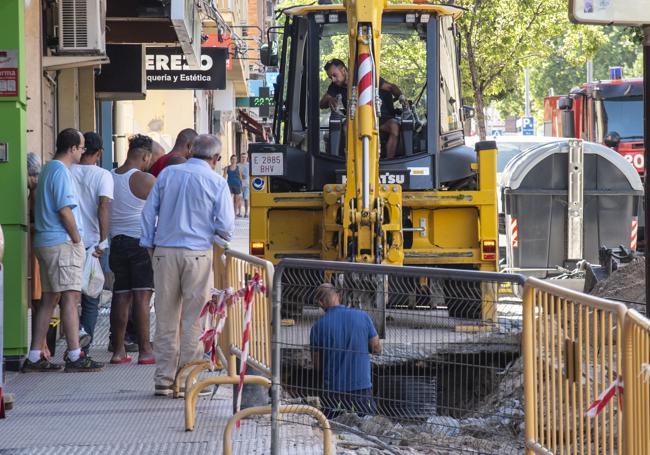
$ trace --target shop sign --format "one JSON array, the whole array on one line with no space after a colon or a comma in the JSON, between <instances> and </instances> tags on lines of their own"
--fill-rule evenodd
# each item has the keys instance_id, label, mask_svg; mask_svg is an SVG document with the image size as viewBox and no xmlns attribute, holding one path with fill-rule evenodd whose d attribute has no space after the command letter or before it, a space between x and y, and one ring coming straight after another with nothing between
<instances>
[{"instance_id":1,"label":"shop sign","mask_svg":"<svg viewBox=\"0 0 650 455\"><path fill-rule=\"evenodd\" d=\"M226 61L228 50L224 48L202 48L202 52L199 69L195 70L190 68L181 48L156 47L146 49L146 71L147 89L154 90L174 90L181 89L204 90L222 90L226 88Z\"/></svg>"},{"instance_id":2,"label":"shop sign","mask_svg":"<svg viewBox=\"0 0 650 455\"><path fill-rule=\"evenodd\" d=\"M0 97L11 97L18 96L18 54L17 50L4 50L0 49Z\"/></svg>"}]
</instances>

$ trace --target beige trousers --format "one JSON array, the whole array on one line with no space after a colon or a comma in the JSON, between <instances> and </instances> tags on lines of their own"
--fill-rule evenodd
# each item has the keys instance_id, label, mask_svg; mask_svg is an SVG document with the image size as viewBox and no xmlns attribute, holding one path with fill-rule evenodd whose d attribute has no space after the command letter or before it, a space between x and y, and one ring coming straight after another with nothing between
<instances>
[{"instance_id":1,"label":"beige trousers","mask_svg":"<svg viewBox=\"0 0 650 455\"><path fill-rule=\"evenodd\" d=\"M208 299L209 290L213 284L212 251L194 251L182 248L171 248L157 247L154 252L152 263L154 272L156 325L154 341L154 349L156 360L155 385L169 386L173 383L177 370L188 362L202 358L202 348L199 341L202 329L199 319L199 315L203 306Z\"/></svg>"}]
</instances>

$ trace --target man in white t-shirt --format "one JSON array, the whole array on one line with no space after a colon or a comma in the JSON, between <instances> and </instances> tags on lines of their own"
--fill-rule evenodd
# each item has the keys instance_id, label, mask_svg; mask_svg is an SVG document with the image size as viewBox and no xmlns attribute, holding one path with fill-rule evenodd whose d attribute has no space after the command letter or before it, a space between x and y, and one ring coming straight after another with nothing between
<instances>
[{"instance_id":1,"label":"man in white t-shirt","mask_svg":"<svg viewBox=\"0 0 650 455\"><path fill-rule=\"evenodd\" d=\"M84 135L85 141L85 150L78 165L73 165L71 171L78 190L82 220L84 228L83 235L83 242L87 250L92 248L96 257L101 257L107 247L110 213L110 204L113 198L113 191L114 183L110 172L96 165L103 152L103 145L101 137L96 133L87 131ZM80 324L80 343L83 349L87 351L92 340L98 315L99 298L95 298L82 294Z\"/></svg>"}]
</instances>

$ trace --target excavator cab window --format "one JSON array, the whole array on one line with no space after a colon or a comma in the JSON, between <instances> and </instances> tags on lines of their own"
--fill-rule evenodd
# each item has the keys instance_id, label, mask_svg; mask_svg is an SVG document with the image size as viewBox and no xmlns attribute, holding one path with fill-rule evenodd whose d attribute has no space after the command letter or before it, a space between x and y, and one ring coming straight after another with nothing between
<instances>
[{"instance_id":1,"label":"excavator cab window","mask_svg":"<svg viewBox=\"0 0 650 455\"><path fill-rule=\"evenodd\" d=\"M379 58L380 94L380 169L388 182L400 182L406 190L427 190L437 188L440 152L464 145L458 61L452 18L422 13L387 12L383 15ZM332 86L332 80L323 67L336 58L349 67L350 52L347 20L344 12L314 13L290 17L284 30L276 97L277 107L274 122L275 135L286 156L290 175L272 179L271 190L320 190L326 183L341 182L345 179L347 149L347 89L340 89L355 79L349 71L347 82L331 93L341 96L331 103L323 103L323 97ZM418 170L419 174L413 177L412 169Z\"/></svg>"},{"instance_id":2,"label":"excavator cab window","mask_svg":"<svg viewBox=\"0 0 650 455\"><path fill-rule=\"evenodd\" d=\"M397 157L427 152L425 130L427 114L426 95L427 69L427 23L406 23L404 15L385 15L382 28L380 63L380 80L379 95L382 102L380 109L380 141L382 149L382 156L385 158L392 134L398 136L393 139ZM319 24L317 28L319 62L318 89L321 99L327 93L334 97L336 93L341 98L330 106L320 106L318 153L325 154L344 159L346 142L345 137L347 113L347 85L341 85L341 81L332 81L324 68L329 64L340 61L345 62L347 72L349 49L349 39L347 25L342 21ZM404 96L402 102L398 99L400 91ZM353 75L348 73L348 79L352 81Z\"/></svg>"},{"instance_id":3,"label":"excavator cab window","mask_svg":"<svg viewBox=\"0 0 650 455\"><path fill-rule=\"evenodd\" d=\"M451 17L441 17L440 36L440 44L439 48L440 56L440 85L441 89L440 96L440 125L441 133L448 133L462 129L461 114L462 107L460 97L459 70L459 64L457 60L457 56L454 30Z\"/></svg>"}]
</instances>

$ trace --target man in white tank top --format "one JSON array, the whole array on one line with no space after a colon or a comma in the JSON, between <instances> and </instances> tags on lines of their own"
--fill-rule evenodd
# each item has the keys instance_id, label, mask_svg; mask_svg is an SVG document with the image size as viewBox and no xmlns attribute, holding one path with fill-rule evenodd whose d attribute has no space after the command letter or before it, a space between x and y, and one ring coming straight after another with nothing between
<instances>
[{"instance_id":1,"label":"man in white tank top","mask_svg":"<svg viewBox=\"0 0 650 455\"><path fill-rule=\"evenodd\" d=\"M114 183L114 199L111 212L111 242L109 265L115 276L110 318L113 349L112 364L125 364L133 360L126 353L124 342L125 332L129 314L129 305L132 301L139 349L138 364L154 364L155 360L150 340L149 325L150 301L154 287L151 260L146 248L140 247L141 227L141 213L148 195L156 180L151 174L144 172L149 166L152 153L152 139L143 135L135 135L129 139L129 148L126 161L123 165L112 171Z\"/></svg>"}]
</instances>

